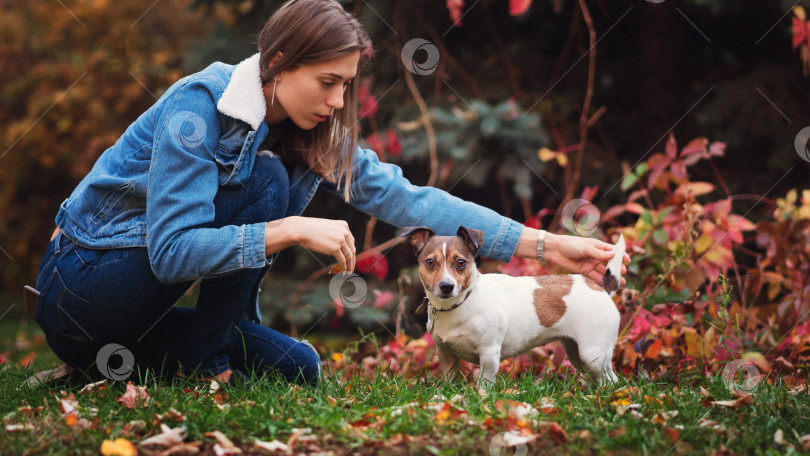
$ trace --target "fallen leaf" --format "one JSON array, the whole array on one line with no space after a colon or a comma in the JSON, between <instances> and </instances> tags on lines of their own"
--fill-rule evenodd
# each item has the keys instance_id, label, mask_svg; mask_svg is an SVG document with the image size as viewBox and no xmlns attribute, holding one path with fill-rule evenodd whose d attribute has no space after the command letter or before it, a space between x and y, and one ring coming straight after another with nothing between
<instances>
[{"instance_id":1,"label":"fallen leaf","mask_svg":"<svg viewBox=\"0 0 810 456\"><path fill-rule=\"evenodd\" d=\"M499 434L496 438L500 437L500 447L516 447L520 445L524 445L536 439L538 437L535 435L524 435L521 431L513 430Z\"/></svg>"},{"instance_id":2,"label":"fallen leaf","mask_svg":"<svg viewBox=\"0 0 810 456\"><path fill-rule=\"evenodd\" d=\"M564 444L567 439L567 433L558 423L554 422L549 422L547 426L550 432L551 437L559 444Z\"/></svg>"},{"instance_id":3,"label":"fallen leaf","mask_svg":"<svg viewBox=\"0 0 810 456\"><path fill-rule=\"evenodd\" d=\"M778 369L784 372L789 373L795 372L796 368L793 364L782 356L779 356L774 362L774 363Z\"/></svg>"},{"instance_id":4,"label":"fallen leaf","mask_svg":"<svg viewBox=\"0 0 810 456\"><path fill-rule=\"evenodd\" d=\"M181 454L198 453L202 444L199 440L194 442L186 442L179 444L160 453L159 452L159 456L169 456L177 454Z\"/></svg>"},{"instance_id":5,"label":"fallen leaf","mask_svg":"<svg viewBox=\"0 0 810 456\"><path fill-rule=\"evenodd\" d=\"M711 405L723 406L725 407L738 408L747 405L753 404L753 397L749 395L743 395L734 400L724 401L715 401L711 402Z\"/></svg>"},{"instance_id":6,"label":"fallen leaf","mask_svg":"<svg viewBox=\"0 0 810 456\"><path fill-rule=\"evenodd\" d=\"M161 432L160 434L150 437L140 442L141 445L159 445L167 447L172 447L181 444L185 438L184 434L186 430L185 426L181 426L173 429L165 424L160 425Z\"/></svg>"},{"instance_id":7,"label":"fallen leaf","mask_svg":"<svg viewBox=\"0 0 810 456\"><path fill-rule=\"evenodd\" d=\"M799 442L804 448L805 449L810 449L810 433L799 438Z\"/></svg>"},{"instance_id":8,"label":"fallen leaf","mask_svg":"<svg viewBox=\"0 0 810 456\"><path fill-rule=\"evenodd\" d=\"M523 420L527 418L532 418L538 416L538 411L529 404L521 402L513 401L508 401L510 407L509 411L511 415L512 415L519 420Z\"/></svg>"},{"instance_id":9,"label":"fallen leaf","mask_svg":"<svg viewBox=\"0 0 810 456\"><path fill-rule=\"evenodd\" d=\"M215 438L218 443L214 447L215 453L219 456L223 456L242 453L241 449L234 445L232 441L227 438L222 432L217 430L203 434L205 435L203 436Z\"/></svg>"},{"instance_id":10,"label":"fallen leaf","mask_svg":"<svg viewBox=\"0 0 810 456\"><path fill-rule=\"evenodd\" d=\"M171 407L166 413L162 414L158 414L156 413L153 415L158 422L161 422L165 420L171 420L177 422L183 422L187 420L186 416L182 413Z\"/></svg>"},{"instance_id":11,"label":"fallen leaf","mask_svg":"<svg viewBox=\"0 0 810 456\"><path fill-rule=\"evenodd\" d=\"M784 432L780 429L779 429L775 432L774 437L774 442L780 445L785 446L789 448L796 448L792 444L786 441L784 437Z\"/></svg>"},{"instance_id":12,"label":"fallen leaf","mask_svg":"<svg viewBox=\"0 0 810 456\"><path fill-rule=\"evenodd\" d=\"M72 426L76 425L77 421L77 419L76 415L71 413L72 414L68 414L65 418L65 422L67 426Z\"/></svg>"},{"instance_id":13,"label":"fallen leaf","mask_svg":"<svg viewBox=\"0 0 810 456\"><path fill-rule=\"evenodd\" d=\"M664 434L667 438L669 442L671 445L675 445L681 438L680 431L676 429L672 428L665 428L664 430Z\"/></svg>"},{"instance_id":14,"label":"fallen leaf","mask_svg":"<svg viewBox=\"0 0 810 456\"><path fill-rule=\"evenodd\" d=\"M60 407L64 416L71 414L77 415L78 402L75 398L74 394L70 393L67 397L60 399Z\"/></svg>"},{"instance_id":15,"label":"fallen leaf","mask_svg":"<svg viewBox=\"0 0 810 456\"><path fill-rule=\"evenodd\" d=\"M107 380L106 379L101 381L85 385L79 392L80 396L82 394L88 393L96 389L97 389L106 384Z\"/></svg>"},{"instance_id":16,"label":"fallen leaf","mask_svg":"<svg viewBox=\"0 0 810 456\"><path fill-rule=\"evenodd\" d=\"M98 421L98 417L97 417L92 421L90 421L84 418L79 418L76 423L76 427L80 428L81 429L95 429L97 425Z\"/></svg>"},{"instance_id":17,"label":"fallen leaf","mask_svg":"<svg viewBox=\"0 0 810 456\"><path fill-rule=\"evenodd\" d=\"M148 403L150 397L146 390L147 386L134 386L130 380L126 386L127 390L117 401L125 407L128 408L133 409L144 406Z\"/></svg>"},{"instance_id":18,"label":"fallen leaf","mask_svg":"<svg viewBox=\"0 0 810 456\"><path fill-rule=\"evenodd\" d=\"M24 423L26 424L7 424L5 427L7 432L16 432L26 430L34 430L35 428L32 424L28 423Z\"/></svg>"},{"instance_id":19,"label":"fallen leaf","mask_svg":"<svg viewBox=\"0 0 810 456\"><path fill-rule=\"evenodd\" d=\"M586 430L580 430L575 433L575 436L580 439L587 439L591 438L592 435L590 431Z\"/></svg>"},{"instance_id":20,"label":"fallen leaf","mask_svg":"<svg viewBox=\"0 0 810 456\"><path fill-rule=\"evenodd\" d=\"M18 366L23 367L28 367L32 364L34 359L36 356L36 352L32 351L26 355L18 362Z\"/></svg>"},{"instance_id":21,"label":"fallen leaf","mask_svg":"<svg viewBox=\"0 0 810 456\"><path fill-rule=\"evenodd\" d=\"M105 456L133 456L137 455L137 451L134 445L129 441L123 438L119 438L113 441L109 440L104 440L101 445L100 450L101 454Z\"/></svg>"},{"instance_id":22,"label":"fallen leaf","mask_svg":"<svg viewBox=\"0 0 810 456\"><path fill-rule=\"evenodd\" d=\"M274 440L270 442L266 442L259 440L254 441L254 446L261 449L269 451L278 451L291 452L290 447L286 444L277 440Z\"/></svg>"},{"instance_id":23,"label":"fallen leaf","mask_svg":"<svg viewBox=\"0 0 810 456\"><path fill-rule=\"evenodd\" d=\"M230 448L221 445L218 443L213 446L214 455L219 456L229 456L238 454L242 454L242 451L238 447Z\"/></svg>"}]
</instances>

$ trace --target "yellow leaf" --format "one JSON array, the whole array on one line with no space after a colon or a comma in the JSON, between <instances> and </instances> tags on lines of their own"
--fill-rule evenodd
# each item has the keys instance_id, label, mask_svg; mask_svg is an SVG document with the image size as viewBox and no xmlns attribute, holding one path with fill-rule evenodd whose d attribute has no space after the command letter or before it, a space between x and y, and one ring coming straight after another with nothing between
<instances>
[{"instance_id":1,"label":"yellow leaf","mask_svg":"<svg viewBox=\"0 0 810 456\"><path fill-rule=\"evenodd\" d=\"M705 255L704 259L718 265L722 265L729 261L733 258L730 250L725 248L721 246L715 246Z\"/></svg>"},{"instance_id":2,"label":"yellow leaf","mask_svg":"<svg viewBox=\"0 0 810 456\"><path fill-rule=\"evenodd\" d=\"M787 194L785 200L787 204L792 205L796 202L797 198L797 193L796 189L791 189Z\"/></svg>"},{"instance_id":3,"label":"yellow leaf","mask_svg":"<svg viewBox=\"0 0 810 456\"><path fill-rule=\"evenodd\" d=\"M797 6L793 8L794 13L800 20L804 21L806 18L806 14L804 8L801 6Z\"/></svg>"},{"instance_id":4,"label":"yellow leaf","mask_svg":"<svg viewBox=\"0 0 810 456\"><path fill-rule=\"evenodd\" d=\"M677 194L684 195L688 194L694 197L710 193L714 190L714 186L712 184L704 182L693 182L681 185L676 191Z\"/></svg>"},{"instance_id":5,"label":"yellow leaf","mask_svg":"<svg viewBox=\"0 0 810 456\"><path fill-rule=\"evenodd\" d=\"M742 354L741 358L753 364L762 371L766 372L771 370L770 364L767 360L762 353L756 352L747 352Z\"/></svg>"},{"instance_id":6,"label":"yellow leaf","mask_svg":"<svg viewBox=\"0 0 810 456\"><path fill-rule=\"evenodd\" d=\"M711 236L707 234L703 234L703 235L699 237L695 243L695 250L698 254L702 253L708 249L712 245L712 240Z\"/></svg>"},{"instance_id":7,"label":"yellow leaf","mask_svg":"<svg viewBox=\"0 0 810 456\"><path fill-rule=\"evenodd\" d=\"M684 328L684 335L687 346L687 354L697 359L702 359L704 354L702 338L700 336L694 329L690 328Z\"/></svg>"},{"instance_id":8,"label":"yellow leaf","mask_svg":"<svg viewBox=\"0 0 810 456\"><path fill-rule=\"evenodd\" d=\"M343 362L345 359L345 355L342 355L344 354L337 352L339 353L333 353L332 356L332 360L337 363Z\"/></svg>"},{"instance_id":9,"label":"yellow leaf","mask_svg":"<svg viewBox=\"0 0 810 456\"><path fill-rule=\"evenodd\" d=\"M567 155L566 154L558 153L556 157L557 163L558 161L559 166L564 167L567 165L568 161Z\"/></svg>"},{"instance_id":10,"label":"yellow leaf","mask_svg":"<svg viewBox=\"0 0 810 456\"><path fill-rule=\"evenodd\" d=\"M550 161L556 157L558 153L546 147L542 147L538 152L538 156L541 161L546 162Z\"/></svg>"},{"instance_id":11,"label":"yellow leaf","mask_svg":"<svg viewBox=\"0 0 810 456\"><path fill-rule=\"evenodd\" d=\"M781 285L777 283L773 283L768 286L768 299L771 301L775 300L779 293L781 289Z\"/></svg>"},{"instance_id":12,"label":"yellow leaf","mask_svg":"<svg viewBox=\"0 0 810 456\"><path fill-rule=\"evenodd\" d=\"M108 440L103 440L100 450L102 455L107 456L137 456L137 451L134 445L129 441L123 438L119 438L114 441Z\"/></svg>"},{"instance_id":13,"label":"yellow leaf","mask_svg":"<svg viewBox=\"0 0 810 456\"><path fill-rule=\"evenodd\" d=\"M715 345L716 345L714 340L715 338L715 327L710 327L706 332L703 337L703 341L705 349L704 351L708 354Z\"/></svg>"}]
</instances>

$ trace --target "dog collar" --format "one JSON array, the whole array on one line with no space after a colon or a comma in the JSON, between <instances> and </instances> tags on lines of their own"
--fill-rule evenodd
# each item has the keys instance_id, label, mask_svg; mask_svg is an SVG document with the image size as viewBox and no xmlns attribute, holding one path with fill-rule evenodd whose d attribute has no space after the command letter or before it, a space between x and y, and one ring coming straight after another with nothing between
<instances>
[{"instance_id":1,"label":"dog collar","mask_svg":"<svg viewBox=\"0 0 810 456\"><path fill-rule=\"evenodd\" d=\"M432 305L427 297L424 298L423 305L426 301L431 310L431 311L434 316L439 312L446 312L451 311L457 308L465 302L469 297L472 291L472 289L468 291L463 300L455 304L447 309L439 309Z\"/></svg>"}]
</instances>

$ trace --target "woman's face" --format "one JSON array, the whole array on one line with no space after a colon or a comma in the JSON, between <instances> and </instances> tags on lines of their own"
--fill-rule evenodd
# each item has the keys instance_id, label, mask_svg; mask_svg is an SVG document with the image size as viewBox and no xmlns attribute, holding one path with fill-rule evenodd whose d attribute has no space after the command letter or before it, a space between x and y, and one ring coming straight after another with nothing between
<instances>
[{"instance_id":1,"label":"woman's face","mask_svg":"<svg viewBox=\"0 0 810 456\"><path fill-rule=\"evenodd\" d=\"M360 56L359 51L323 63L301 66L293 70L283 71L279 74L275 89L275 97L272 107L270 102L273 85L272 81L265 86L265 94L270 96L267 100L268 111L267 116L268 124L274 124L289 117L300 129L309 130L328 119L335 111L343 108L344 103L343 98L345 90L356 74Z\"/></svg>"}]
</instances>

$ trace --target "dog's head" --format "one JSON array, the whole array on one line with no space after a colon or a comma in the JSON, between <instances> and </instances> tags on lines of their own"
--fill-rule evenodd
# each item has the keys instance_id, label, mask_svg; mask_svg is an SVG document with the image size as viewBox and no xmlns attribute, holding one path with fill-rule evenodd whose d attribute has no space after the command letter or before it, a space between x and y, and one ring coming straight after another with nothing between
<instances>
[{"instance_id":1,"label":"dog's head","mask_svg":"<svg viewBox=\"0 0 810 456\"><path fill-rule=\"evenodd\" d=\"M458 229L457 236L435 236L433 231L425 227L408 227L403 230L401 237L407 237L419 262L419 271L421 279L427 293L441 299L452 299L470 287L477 272L474 259L482 243L484 233L478 230L462 227Z\"/></svg>"}]
</instances>

